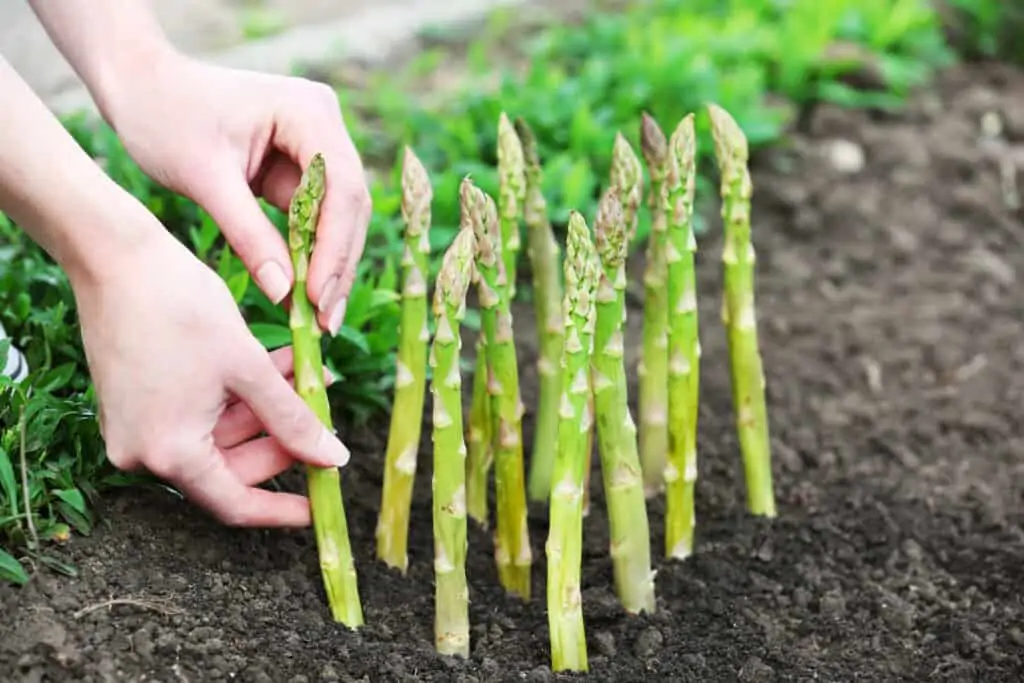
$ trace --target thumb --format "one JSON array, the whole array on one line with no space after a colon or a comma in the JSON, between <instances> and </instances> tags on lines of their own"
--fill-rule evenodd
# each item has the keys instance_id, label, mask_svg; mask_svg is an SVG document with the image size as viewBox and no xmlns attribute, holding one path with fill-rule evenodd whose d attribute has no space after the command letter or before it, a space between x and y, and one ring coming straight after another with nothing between
<instances>
[{"instance_id":1,"label":"thumb","mask_svg":"<svg viewBox=\"0 0 1024 683\"><path fill-rule=\"evenodd\" d=\"M330 428L323 423L276 367L268 352L254 338L251 351L239 353L240 364L235 372L229 373L227 385L252 411L269 434L297 459L318 467L341 467L349 461L350 453Z\"/></svg>"},{"instance_id":2,"label":"thumb","mask_svg":"<svg viewBox=\"0 0 1024 683\"><path fill-rule=\"evenodd\" d=\"M293 272L287 246L283 237L263 210L248 184L237 169L226 168L215 173L202 189L197 201L210 215L217 224L228 242L252 275L263 292L275 304L280 303L292 288Z\"/></svg>"}]
</instances>

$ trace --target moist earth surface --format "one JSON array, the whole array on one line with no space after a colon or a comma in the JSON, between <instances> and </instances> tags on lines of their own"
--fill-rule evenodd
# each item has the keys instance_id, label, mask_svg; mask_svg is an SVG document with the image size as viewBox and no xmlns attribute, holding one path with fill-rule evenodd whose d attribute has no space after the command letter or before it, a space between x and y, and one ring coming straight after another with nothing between
<instances>
[{"instance_id":1,"label":"moist earth surface","mask_svg":"<svg viewBox=\"0 0 1024 683\"><path fill-rule=\"evenodd\" d=\"M718 225L714 204L699 256L703 358L697 553L683 564L662 561L663 504L650 505L659 601L656 614L630 617L616 606L597 458L592 475L592 507L585 524L584 603L592 679L610 681L1005 681L1024 680L1024 532L1024 425L1024 303L1017 275L1024 275L1024 229L1015 170L1024 158L1024 75L1004 67L955 68L903 112L883 114L818 107L784 147L758 158L754 172L759 318L767 379L779 517L769 522L747 516L731 404L726 345L717 313L721 298ZM468 564L473 653L467 662L442 659L434 654L429 428L426 424L412 519L409 573L403 577L374 561L373 545L386 427L345 434L354 454L343 481L367 625L353 634L328 619L311 532L223 529L187 503L159 489L124 492L104 499L104 523L88 538L73 538L62 551L81 571L77 579L41 573L22 589L0 586L0 681L544 681L558 678L549 671L544 596L545 511L533 509L534 599L526 605L499 590L488 532L472 528ZM517 308L524 402L533 407L536 395L532 315ZM632 309L630 362L635 363L641 313ZM640 255L630 266L636 283L642 270ZM301 475L292 475L283 485L301 488Z\"/></svg>"}]
</instances>

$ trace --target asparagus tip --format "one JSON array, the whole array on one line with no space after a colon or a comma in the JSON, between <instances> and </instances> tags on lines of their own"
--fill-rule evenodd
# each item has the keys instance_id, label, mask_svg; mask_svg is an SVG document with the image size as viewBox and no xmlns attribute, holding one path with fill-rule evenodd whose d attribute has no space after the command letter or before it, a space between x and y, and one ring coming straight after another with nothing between
<instances>
[{"instance_id":1,"label":"asparagus tip","mask_svg":"<svg viewBox=\"0 0 1024 683\"><path fill-rule=\"evenodd\" d=\"M685 188L685 198L688 202L692 202L695 189L696 142L695 116L691 112L681 120L672 134L669 143L669 185L673 187L682 184Z\"/></svg>"},{"instance_id":2,"label":"asparagus tip","mask_svg":"<svg viewBox=\"0 0 1024 683\"><path fill-rule=\"evenodd\" d=\"M593 241L584 217L579 211L574 210L570 213L567 231L565 267L565 288L566 302L565 311L566 315L574 314L586 319L592 319L595 312L594 303L591 293L596 286L598 275L598 262Z\"/></svg>"},{"instance_id":3,"label":"asparagus tip","mask_svg":"<svg viewBox=\"0 0 1024 683\"><path fill-rule=\"evenodd\" d=\"M663 131L655 119L648 112L643 112L641 124L641 149L650 166L659 167L663 164L667 153L667 141Z\"/></svg>"},{"instance_id":4,"label":"asparagus tip","mask_svg":"<svg viewBox=\"0 0 1024 683\"><path fill-rule=\"evenodd\" d=\"M473 231L467 228L461 228L444 255L440 269L437 276L434 303L435 313L440 315L446 305L452 302L462 302L472 281L474 272L475 238Z\"/></svg>"},{"instance_id":5,"label":"asparagus tip","mask_svg":"<svg viewBox=\"0 0 1024 683\"><path fill-rule=\"evenodd\" d=\"M539 166L539 156L536 147L536 138L529 124L521 117L517 117L514 123L514 129L520 141L525 164L530 167Z\"/></svg>"},{"instance_id":6,"label":"asparagus tip","mask_svg":"<svg viewBox=\"0 0 1024 683\"><path fill-rule=\"evenodd\" d=\"M611 187L604 193L599 204L595 224L595 247L601 261L605 268L616 268L625 261L627 249L627 234L622 203L617 188Z\"/></svg>"},{"instance_id":7,"label":"asparagus tip","mask_svg":"<svg viewBox=\"0 0 1024 683\"><path fill-rule=\"evenodd\" d=\"M711 125L711 131L719 163L727 163L744 164L748 161L749 153L747 139L737 122L725 109L711 102L707 107Z\"/></svg>"}]
</instances>

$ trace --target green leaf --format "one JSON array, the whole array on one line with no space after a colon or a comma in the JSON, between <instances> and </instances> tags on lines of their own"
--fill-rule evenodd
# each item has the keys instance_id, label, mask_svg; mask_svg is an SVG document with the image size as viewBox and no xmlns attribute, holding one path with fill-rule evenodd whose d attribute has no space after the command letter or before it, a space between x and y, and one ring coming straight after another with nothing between
<instances>
[{"instance_id":1,"label":"green leaf","mask_svg":"<svg viewBox=\"0 0 1024 683\"><path fill-rule=\"evenodd\" d=\"M9 505L12 514L16 516L18 513L18 491L17 482L12 462L6 450L0 445L0 490Z\"/></svg>"},{"instance_id":2,"label":"green leaf","mask_svg":"<svg viewBox=\"0 0 1024 683\"><path fill-rule=\"evenodd\" d=\"M266 348L272 349L292 344L292 334L290 328L284 325L265 323L249 323L249 329L253 334Z\"/></svg>"},{"instance_id":3,"label":"green leaf","mask_svg":"<svg viewBox=\"0 0 1024 683\"><path fill-rule=\"evenodd\" d=\"M85 499L81 492L77 489L58 489L53 491L53 494L70 505L76 511L84 515L88 514L88 511Z\"/></svg>"},{"instance_id":4,"label":"green leaf","mask_svg":"<svg viewBox=\"0 0 1024 683\"><path fill-rule=\"evenodd\" d=\"M2 548L0 548L0 580L12 582L19 585L23 585L28 582L29 576L20 562Z\"/></svg>"}]
</instances>

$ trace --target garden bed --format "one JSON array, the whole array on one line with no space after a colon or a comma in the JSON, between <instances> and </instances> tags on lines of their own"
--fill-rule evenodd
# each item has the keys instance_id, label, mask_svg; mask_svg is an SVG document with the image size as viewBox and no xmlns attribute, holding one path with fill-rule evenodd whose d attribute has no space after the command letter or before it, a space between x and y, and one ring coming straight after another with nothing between
<instances>
[{"instance_id":1,"label":"garden bed","mask_svg":"<svg viewBox=\"0 0 1024 683\"><path fill-rule=\"evenodd\" d=\"M701 244L698 281L702 292L703 396L699 441L698 552L684 564L658 562L659 611L652 616L626 617L613 594L600 478L594 470L592 511L585 524L584 601L593 680L754 681L811 680L1017 681L1024 675L1021 587L1024 563L1024 425L1024 300L1017 277L1024 272L1024 223L1004 177L1024 152L1024 74L997 65L955 68L898 116L820 107L789 146L766 155L755 168L754 237L759 257L758 295L780 516L770 523L746 516L723 337L718 319L720 271L717 226ZM373 546L383 458L384 429L344 435L355 453L343 482L367 623L356 635L329 621L311 532L241 531L222 528L164 490L123 492L106 498L105 523L90 537L69 541L65 553L81 572L75 579L41 573L23 589L0 584L0 680L474 681L551 680L543 591L544 511L533 510L534 600L524 605L499 590L488 534L471 528L468 564L473 642L470 662L442 660L434 653L429 433L426 429L412 518L410 572L403 578L374 560ZM532 313L523 305L516 309L525 405L534 406ZM1002 117L1007 143L981 139L993 116ZM652 504L653 548L660 557L663 508ZM855 173L856 157L833 143L837 138L864 150L865 166ZM639 341L639 312L630 317L630 342ZM638 283L641 262L630 266Z\"/></svg>"}]
</instances>

